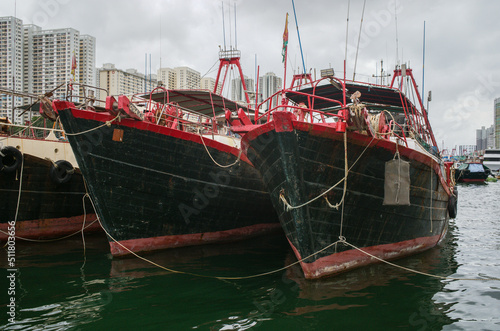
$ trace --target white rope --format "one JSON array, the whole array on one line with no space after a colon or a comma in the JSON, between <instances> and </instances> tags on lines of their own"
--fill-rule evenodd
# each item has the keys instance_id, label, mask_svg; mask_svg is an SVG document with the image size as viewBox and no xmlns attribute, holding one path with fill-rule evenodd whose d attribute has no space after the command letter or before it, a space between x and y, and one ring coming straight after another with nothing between
<instances>
[{"instance_id":1,"label":"white rope","mask_svg":"<svg viewBox=\"0 0 500 331\"><path fill-rule=\"evenodd\" d=\"M344 237L339 240L343 243L379 261L398 268L411 272L419 274L430 277L448 280L472 280L477 281L482 280L480 281L487 280L495 280L500 281L500 278L459 278L443 276L435 275L408 268L395 264L378 257L367 252L346 241Z\"/></svg>"},{"instance_id":2,"label":"white rope","mask_svg":"<svg viewBox=\"0 0 500 331\"><path fill-rule=\"evenodd\" d=\"M120 117L120 115L119 113L116 117L111 120L107 121L103 124L94 128L82 132L72 133L67 133L66 131L66 136L74 136L88 133L106 126L110 127L113 121L114 121Z\"/></svg>"},{"instance_id":3,"label":"white rope","mask_svg":"<svg viewBox=\"0 0 500 331\"><path fill-rule=\"evenodd\" d=\"M344 178L343 178L338 182L328 189L319 195L312 199L300 205L296 206L291 206L286 199L284 195L284 190L281 191L279 199L281 200L286 207L286 211L291 211L289 210L301 208L315 201L321 197L328 193L334 188L339 185L342 181L346 180L348 174L355 165L366 151L371 144L375 138L373 135L372 139L355 161L347 171ZM328 201L329 206L332 206Z\"/></svg>"},{"instance_id":4,"label":"white rope","mask_svg":"<svg viewBox=\"0 0 500 331\"><path fill-rule=\"evenodd\" d=\"M235 162L231 164L227 165L222 165L217 162L212 156L207 147L205 143L202 135L198 129L198 133L207 153L213 162L218 166L222 168L227 168L235 165L240 161L242 153L242 149L240 145L240 147L238 156Z\"/></svg>"}]
</instances>

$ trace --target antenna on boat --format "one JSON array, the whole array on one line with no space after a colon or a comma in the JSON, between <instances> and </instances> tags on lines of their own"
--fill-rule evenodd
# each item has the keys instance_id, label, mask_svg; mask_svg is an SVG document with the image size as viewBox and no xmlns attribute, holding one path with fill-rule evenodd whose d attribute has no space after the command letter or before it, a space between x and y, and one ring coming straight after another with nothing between
<instances>
[{"instance_id":1,"label":"antenna on boat","mask_svg":"<svg viewBox=\"0 0 500 331\"><path fill-rule=\"evenodd\" d=\"M395 10L394 8L395 19L396 37L396 67L400 66L399 65L399 58L398 51L399 47L398 42L398 36L397 19L397 10L396 5L397 7L397 2L395 2Z\"/></svg>"},{"instance_id":2,"label":"antenna on boat","mask_svg":"<svg viewBox=\"0 0 500 331\"><path fill-rule=\"evenodd\" d=\"M296 26L296 28L298 36L299 45L301 53L303 67L303 71L304 77L306 74L306 70L303 53L300 36L298 24L296 12L294 4L294 0L292 0L292 3L294 14Z\"/></svg>"},{"instance_id":3,"label":"antenna on boat","mask_svg":"<svg viewBox=\"0 0 500 331\"><path fill-rule=\"evenodd\" d=\"M421 95L423 96L425 91L424 89L425 65L425 22L424 20L423 35L423 55L422 72L422 86Z\"/></svg>"},{"instance_id":4,"label":"antenna on boat","mask_svg":"<svg viewBox=\"0 0 500 331\"><path fill-rule=\"evenodd\" d=\"M226 49L226 43L225 32L224 15L224 8L223 3L224 3L222 0L222 18L223 28L223 32L224 48L224 52Z\"/></svg>"},{"instance_id":5,"label":"antenna on boat","mask_svg":"<svg viewBox=\"0 0 500 331\"><path fill-rule=\"evenodd\" d=\"M362 15L360 23L360 31L359 31L357 47L356 52L354 69L353 76L353 81L355 80L355 76L356 72L357 61L359 49L360 38L362 30L362 26L363 22L366 0L364 0Z\"/></svg>"},{"instance_id":6,"label":"antenna on boat","mask_svg":"<svg viewBox=\"0 0 500 331\"><path fill-rule=\"evenodd\" d=\"M160 60L159 58L160 62L160 68L161 70L161 65L162 55L161 50L162 46L161 42L162 34L161 16L160 14Z\"/></svg>"},{"instance_id":7,"label":"antenna on boat","mask_svg":"<svg viewBox=\"0 0 500 331\"><path fill-rule=\"evenodd\" d=\"M236 11L236 3L234 3L234 14L235 30L235 49L237 49L237 32Z\"/></svg>"},{"instance_id":8,"label":"antenna on boat","mask_svg":"<svg viewBox=\"0 0 500 331\"><path fill-rule=\"evenodd\" d=\"M346 31L345 49L344 66L344 82L345 84L346 74L346 63L347 55L348 37L349 17L350 4L350 0L348 2L347 14Z\"/></svg>"}]
</instances>

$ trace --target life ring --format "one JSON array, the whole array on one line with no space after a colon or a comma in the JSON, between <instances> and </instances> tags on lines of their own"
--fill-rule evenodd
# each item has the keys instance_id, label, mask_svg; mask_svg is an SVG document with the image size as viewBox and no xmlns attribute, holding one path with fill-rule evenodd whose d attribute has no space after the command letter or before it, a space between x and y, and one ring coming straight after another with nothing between
<instances>
[{"instance_id":1,"label":"life ring","mask_svg":"<svg viewBox=\"0 0 500 331\"><path fill-rule=\"evenodd\" d=\"M10 173L14 172L20 168L23 161L23 156L21 151L16 148L12 146L6 146L1 149L0 154L0 170L6 173Z\"/></svg>"},{"instance_id":2,"label":"life ring","mask_svg":"<svg viewBox=\"0 0 500 331\"><path fill-rule=\"evenodd\" d=\"M74 172L74 168L71 163L65 160L60 160L55 162L52 166L50 170L50 176L53 181L57 184L62 184L66 183L71 179L72 175Z\"/></svg>"},{"instance_id":3,"label":"life ring","mask_svg":"<svg viewBox=\"0 0 500 331\"><path fill-rule=\"evenodd\" d=\"M458 197L458 192L457 187L454 187L453 189L453 193L450 197L448 203L448 211L450 218L456 218L457 214L458 206L457 207Z\"/></svg>"}]
</instances>

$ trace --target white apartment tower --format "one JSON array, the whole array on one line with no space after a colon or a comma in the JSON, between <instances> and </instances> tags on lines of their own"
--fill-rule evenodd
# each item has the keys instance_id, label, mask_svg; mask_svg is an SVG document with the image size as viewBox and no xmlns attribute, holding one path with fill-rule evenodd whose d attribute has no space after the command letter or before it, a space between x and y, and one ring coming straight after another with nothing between
<instances>
[{"instance_id":1,"label":"white apartment tower","mask_svg":"<svg viewBox=\"0 0 500 331\"><path fill-rule=\"evenodd\" d=\"M116 68L114 64L106 63L102 68L98 69L98 79L100 88L108 90L110 95L116 96L121 95L141 94L143 92L150 92L153 88L157 86L157 80L152 77L146 79L145 75L140 73L135 69L120 70ZM99 100L105 100L106 96L105 92L100 90L98 97Z\"/></svg>"},{"instance_id":2,"label":"white apartment tower","mask_svg":"<svg viewBox=\"0 0 500 331\"><path fill-rule=\"evenodd\" d=\"M82 84L92 86L96 86L96 41L95 37L88 35L81 35L79 38L79 56L80 64L77 63L77 68L79 71L79 82ZM82 93L81 89L79 93Z\"/></svg>"},{"instance_id":3,"label":"white apartment tower","mask_svg":"<svg viewBox=\"0 0 500 331\"><path fill-rule=\"evenodd\" d=\"M0 89L19 92L23 91L23 40L22 21L14 17L0 17ZM20 113L19 109L14 112L14 106L21 106L23 101L21 97L0 91L0 117L7 117L13 122L21 123L22 119L18 116Z\"/></svg>"},{"instance_id":4,"label":"white apartment tower","mask_svg":"<svg viewBox=\"0 0 500 331\"><path fill-rule=\"evenodd\" d=\"M12 75L14 78L16 91L38 95L42 95L54 89L59 85L73 80L78 83L89 85L95 85L95 38L87 35L80 36L80 32L72 28L45 30L35 25L23 25L22 20L12 17L0 17L0 86L5 89L12 89ZM12 103L8 95L0 94L0 116L5 116L9 112L9 118L12 118ZM66 99L66 90L63 86L55 92L54 98ZM16 106L32 102L29 98L18 97L15 101ZM76 61L76 68L73 76L72 71L73 56ZM25 121L15 115L14 121L21 124ZM81 92L76 87L72 94L77 95ZM27 112L24 119L30 116ZM15 48L15 55L11 52ZM23 110L16 110L17 114Z\"/></svg>"},{"instance_id":5,"label":"white apartment tower","mask_svg":"<svg viewBox=\"0 0 500 331\"><path fill-rule=\"evenodd\" d=\"M231 84L231 99L234 101L241 102L245 102L246 104L246 98L244 88L243 90L243 85L240 78L239 77L237 78L232 79ZM254 80L245 76L243 76L247 90L247 92L251 92L255 91L254 86Z\"/></svg>"},{"instance_id":6,"label":"white apartment tower","mask_svg":"<svg viewBox=\"0 0 500 331\"><path fill-rule=\"evenodd\" d=\"M282 79L277 76L272 72L268 72L263 76L259 77L259 102L265 100L271 96L282 88Z\"/></svg>"},{"instance_id":7,"label":"white apartment tower","mask_svg":"<svg viewBox=\"0 0 500 331\"><path fill-rule=\"evenodd\" d=\"M161 81L166 89L175 89L176 87L176 73L174 69L168 68L162 68L158 69L157 74L158 81Z\"/></svg>"},{"instance_id":8,"label":"white apartment tower","mask_svg":"<svg viewBox=\"0 0 500 331\"><path fill-rule=\"evenodd\" d=\"M80 68L86 64L80 63L80 38L78 30L70 28L65 29L43 30L34 31L32 35L32 40L28 42L28 48L33 47L33 62L27 64L32 66L32 81L27 84L32 84L32 90L34 94L40 95L45 93L54 89L59 85L74 79L75 82L80 82ZM54 94L54 98L66 99L66 89L60 88ZM72 71L72 60L75 56L77 67L73 76ZM73 93L78 94L78 89Z\"/></svg>"},{"instance_id":9,"label":"white apartment tower","mask_svg":"<svg viewBox=\"0 0 500 331\"><path fill-rule=\"evenodd\" d=\"M188 67L175 67L174 70L176 74L176 88L181 89L200 89L200 84L201 76L199 72L195 70Z\"/></svg>"}]
</instances>

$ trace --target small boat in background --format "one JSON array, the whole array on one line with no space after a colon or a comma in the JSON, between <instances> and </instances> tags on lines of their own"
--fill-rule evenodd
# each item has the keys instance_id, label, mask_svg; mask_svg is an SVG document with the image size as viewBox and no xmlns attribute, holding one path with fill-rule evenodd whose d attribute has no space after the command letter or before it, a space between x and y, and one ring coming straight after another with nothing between
<instances>
[{"instance_id":1,"label":"small boat in background","mask_svg":"<svg viewBox=\"0 0 500 331\"><path fill-rule=\"evenodd\" d=\"M498 177L500 174L500 149L487 149L484 151L483 160L483 165L489 168L494 175Z\"/></svg>"},{"instance_id":2,"label":"small boat in background","mask_svg":"<svg viewBox=\"0 0 500 331\"><path fill-rule=\"evenodd\" d=\"M466 162L458 165L455 169L455 182L463 182L470 183L468 182L479 183L484 183L488 177L491 173L491 170L486 166L480 162Z\"/></svg>"}]
</instances>

